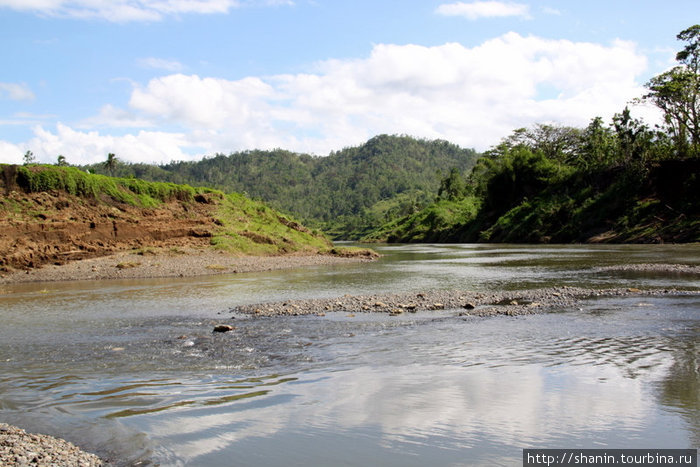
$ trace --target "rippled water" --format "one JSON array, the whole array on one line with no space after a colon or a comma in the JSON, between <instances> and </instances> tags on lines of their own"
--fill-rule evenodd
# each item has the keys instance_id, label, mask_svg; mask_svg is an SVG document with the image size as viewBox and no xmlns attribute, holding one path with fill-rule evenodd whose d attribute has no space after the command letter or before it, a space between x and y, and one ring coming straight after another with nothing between
<instances>
[{"instance_id":1,"label":"rippled water","mask_svg":"<svg viewBox=\"0 0 700 467\"><path fill-rule=\"evenodd\" d=\"M0 421L66 437L122 465L402 465L520 465L524 447L557 448L684 448L700 446L700 283L695 275L600 272L598 266L633 263L700 263L699 246L566 246L424 245L379 247L385 257L378 263L187 279L30 284L0 287ZM324 317L251 318L231 315L229 309L238 304L272 300L453 288L479 290L534 288L551 285L598 287L682 288L699 292L685 297L602 298L547 314L515 317L469 318L450 310L391 317L386 315L331 313ZM211 334L212 325L222 322L237 326L233 333Z\"/></svg>"}]
</instances>

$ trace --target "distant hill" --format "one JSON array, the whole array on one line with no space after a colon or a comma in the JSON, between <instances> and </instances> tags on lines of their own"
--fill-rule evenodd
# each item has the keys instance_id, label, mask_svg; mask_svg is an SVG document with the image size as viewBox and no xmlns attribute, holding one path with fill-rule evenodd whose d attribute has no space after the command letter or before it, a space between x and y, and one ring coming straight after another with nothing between
<instances>
[{"instance_id":1,"label":"distant hill","mask_svg":"<svg viewBox=\"0 0 700 467\"><path fill-rule=\"evenodd\" d=\"M322 229L334 238L351 239L357 238L391 219L415 212L434 201L441 179L454 168L467 173L474 165L478 155L473 149L466 149L442 140L425 140L404 136L379 135L360 146L342 149L324 157L296 153L280 149L268 151L257 150L238 152L227 155L220 154L194 162L176 162L159 166L142 164L118 164L110 170L114 175L211 187L228 192L235 191L263 200L275 208L292 214L308 225ZM103 163L85 167L95 173L110 173Z\"/></svg>"}]
</instances>

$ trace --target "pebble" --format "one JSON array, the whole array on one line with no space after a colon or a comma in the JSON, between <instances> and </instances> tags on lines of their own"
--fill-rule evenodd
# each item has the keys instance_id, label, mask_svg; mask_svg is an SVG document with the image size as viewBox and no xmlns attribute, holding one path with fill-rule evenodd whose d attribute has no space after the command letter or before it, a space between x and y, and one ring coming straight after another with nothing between
<instances>
[{"instance_id":1,"label":"pebble","mask_svg":"<svg viewBox=\"0 0 700 467\"><path fill-rule=\"evenodd\" d=\"M0 422L0 466L27 466L31 465L44 466L68 466L91 467L102 466L106 464L97 456L83 451L73 444L64 440L43 434L30 434L20 428L6 424Z\"/></svg>"}]
</instances>

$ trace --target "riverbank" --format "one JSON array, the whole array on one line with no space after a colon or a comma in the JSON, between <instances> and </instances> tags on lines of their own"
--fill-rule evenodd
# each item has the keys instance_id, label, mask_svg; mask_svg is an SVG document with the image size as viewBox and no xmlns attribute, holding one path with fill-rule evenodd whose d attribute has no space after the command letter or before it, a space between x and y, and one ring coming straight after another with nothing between
<instances>
[{"instance_id":1,"label":"riverbank","mask_svg":"<svg viewBox=\"0 0 700 467\"><path fill-rule=\"evenodd\" d=\"M31 434L17 427L6 424L0 422L0 465L7 466L15 466L36 465L59 466L95 467L105 465L101 459L93 454L87 453L71 443L61 439L41 434Z\"/></svg>"},{"instance_id":2,"label":"riverbank","mask_svg":"<svg viewBox=\"0 0 700 467\"><path fill-rule=\"evenodd\" d=\"M378 256L370 250L350 250L336 254L295 254L275 256L239 256L209 248L178 247L176 248L145 248L75 261L60 265L47 265L40 268L13 271L0 274L0 284L31 282L46 282L84 280L133 279L141 278L182 277L267 271L302 267L374 261Z\"/></svg>"}]
</instances>

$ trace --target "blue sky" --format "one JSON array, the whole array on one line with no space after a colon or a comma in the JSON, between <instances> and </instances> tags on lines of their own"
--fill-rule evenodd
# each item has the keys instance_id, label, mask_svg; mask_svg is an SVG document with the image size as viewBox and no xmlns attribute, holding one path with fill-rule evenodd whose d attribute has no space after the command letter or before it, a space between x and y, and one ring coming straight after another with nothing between
<instances>
[{"instance_id":1,"label":"blue sky","mask_svg":"<svg viewBox=\"0 0 700 467\"><path fill-rule=\"evenodd\" d=\"M647 0L443 1L210 0L0 0L0 162L21 162L24 151L31 150L40 162L54 162L60 153L73 164L103 161L109 151L128 162L161 162L199 158L218 152L277 147L321 155L363 142L379 133L404 134L430 139L440 138L483 151L517 128L543 122L584 126L596 115L608 120L633 98L642 95L646 80L673 65L675 52L682 46L674 36L700 19L700 4L697 0L651 1ZM653 122L655 109L638 106L632 113Z\"/></svg>"}]
</instances>

